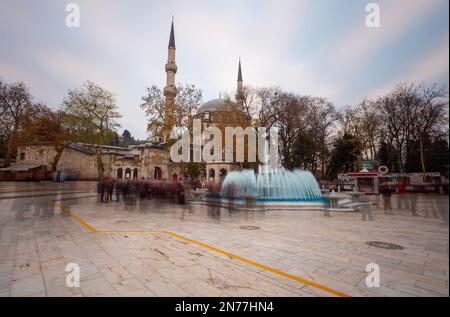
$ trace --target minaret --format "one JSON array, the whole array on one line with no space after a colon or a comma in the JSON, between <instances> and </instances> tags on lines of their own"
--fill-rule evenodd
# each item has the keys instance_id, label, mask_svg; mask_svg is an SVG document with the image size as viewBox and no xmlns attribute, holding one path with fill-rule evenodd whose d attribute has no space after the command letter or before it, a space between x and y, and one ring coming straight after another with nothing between
<instances>
[{"instance_id":1,"label":"minaret","mask_svg":"<svg viewBox=\"0 0 450 317\"><path fill-rule=\"evenodd\" d=\"M243 102L244 98L243 81L242 77L241 62L239 57L238 71L237 84L237 88L236 99L238 103L239 103Z\"/></svg>"},{"instance_id":2,"label":"minaret","mask_svg":"<svg viewBox=\"0 0 450 317\"><path fill-rule=\"evenodd\" d=\"M163 136L166 143L170 141L170 133L173 127L174 123L173 113L174 111L174 102L177 92L175 81L175 75L177 71L177 66L175 62L175 50L176 52L175 43L174 29L173 16L172 21L169 41L168 50L168 60L165 66L166 74L166 85L163 91L165 99L165 120L166 120L163 132Z\"/></svg>"}]
</instances>

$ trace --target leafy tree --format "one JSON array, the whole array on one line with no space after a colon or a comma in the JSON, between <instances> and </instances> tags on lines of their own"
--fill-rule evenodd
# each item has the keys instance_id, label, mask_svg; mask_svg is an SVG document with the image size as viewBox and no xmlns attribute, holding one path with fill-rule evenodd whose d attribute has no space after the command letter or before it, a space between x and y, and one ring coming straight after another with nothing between
<instances>
[{"instance_id":1,"label":"leafy tree","mask_svg":"<svg viewBox=\"0 0 450 317\"><path fill-rule=\"evenodd\" d=\"M397 157L397 153L394 147L390 144L383 140L380 143L380 145L377 153L376 158L379 163L379 165L383 165L388 167L390 171L394 172L395 171L399 171L400 169L399 165L399 161Z\"/></svg>"},{"instance_id":2,"label":"leafy tree","mask_svg":"<svg viewBox=\"0 0 450 317\"><path fill-rule=\"evenodd\" d=\"M347 133L346 132L343 136L336 139L331 154L330 162L327 171L327 177L330 179L335 179L339 173L346 172L350 171L355 169L355 166L361 153L361 147L360 142L357 137Z\"/></svg>"},{"instance_id":3,"label":"leafy tree","mask_svg":"<svg viewBox=\"0 0 450 317\"><path fill-rule=\"evenodd\" d=\"M438 172L446 176L448 175L449 150L448 143L444 138L432 140L428 137L423 139L423 144L425 167L427 171L434 172ZM420 150L421 146L417 140L410 140L406 160L405 166L409 172L423 172L422 161Z\"/></svg>"},{"instance_id":4,"label":"leafy tree","mask_svg":"<svg viewBox=\"0 0 450 317\"><path fill-rule=\"evenodd\" d=\"M47 143L53 147L55 151L55 155L50 163L52 172L57 170L57 165L64 150L70 142L72 142L75 134L74 127L71 123L72 121L69 114L67 114L62 111L54 111L44 105L38 105L28 109L30 110L24 114L21 125L22 127L18 136L18 145L27 145L37 143Z\"/></svg>"},{"instance_id":5,"label":"leafy tree","mask_svg":"<svg viewBox=\"0 0 450 317\"><path fill-rule=\"evenodd\" d=\"M294 143L293 147L294 161L294 165L299 168L312 170L315 162L316 153L320 151L321 146L316 142L317 138L312 131L307 131L309 132L300 133L297 137Z\"/></svg>"},{"instance_id":6,"label":"leafy tree","mask_svg":"<svg viewBox=\"0 0 450 317\"><path fill-rule=\"evenodd\" d=\"M199 176L201 171L200 166L200 164L196 162L188 162L186 166L186 170L188 175L193 179L195 179Z\"/></svg>"},{"instance_id":7,"label":"leafy tree","mask_svg":"<svg viewBox=\"0 0 450 317\"><path fill-rule=\"evenodd\" d=\"M102 88L93 82L87 81L81 88L70 90L63 102L64 110L75 118L79 127L79 137L84 139L88 138L93 145L97 139L100 146L96 149L98 173L99 180L104 178L104 166L102 158L103 146L106 140L111 137L110 131L115 130L119 125L116 120L121 117L117 107L115 98L112 93Z\"/></svg>"},{"instance_id":8,"label":"leafy tree","mask_svg":"<svg viewBox=\"0 0 450 317\"><path fill-rule=\"evenodd\" d=\"M124 131L122 134L122 139L119 144L119 145L123 147L127 147L131 145L136 145L140 143L139 141L134 139L134 138L128 130L124 130Z\"/></svg>"},{"instance_id":9,"label":"leafy tree","mask_svg":"<svg viewBox=\"0 0 450 317\"><path fill-rule=\"evenodd\" d=\"M120 139L118 134L115 130L114 132L113 130L111 140L111 144L114 146L120 146Z\"/></svg>"},{"instance_id":10,"label":"leafy tree","mask_svg":"<svg viewBox=\"0 0 450 317\"><path fill-rule=\"evenodd\" d=\"M434 172L440 172L444 176L449 177L449 145L447 140L443 138L439 138L441 139L434 140L429 147L428 152L426 156L427 170Z\"/></svg>"}]
</instances>

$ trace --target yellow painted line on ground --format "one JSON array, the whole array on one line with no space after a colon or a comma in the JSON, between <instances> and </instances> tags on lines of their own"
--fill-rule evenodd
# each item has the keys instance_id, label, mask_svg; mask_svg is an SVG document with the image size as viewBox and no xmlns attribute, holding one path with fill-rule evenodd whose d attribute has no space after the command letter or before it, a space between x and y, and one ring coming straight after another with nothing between
<instances>
[{"instance_id":1,"label":"yellow painted line on ground","mask_svg":"<svg viewBox=\"0 0 450 317\"><path fill-rule=\"evenodd\" d=\"M76 215L71 212L71 211L67 209L59 203L56 203L56 205L59 205L62 211L63 211L68 214L68 215L76 220L85 227L89 230L94 233L98 232L97 231L94 227L90 226L87 222L80 218Z\"/></svg>"},{"instance_id":2,"label":"yellow painted line on ground","mask_svg":"<svg viewBox=\"0 0 450 317\"><path fill-rule=\"evenodd\" d=\"M97 233L165 233L165 231L163 230L97 230Z\"/></svg>"},{"instance_id":3,"label":"yellow painted line on ground","mask_svg":"<svg viewBox=\"0 0 450 317\"><path fill-rule=\"evenodd\" d=\"M74 214L60 204L57 203L63 211L94 233L163 233L176 238L192 243L232 258L276 274L299 282L308 285L337 296L344 297L351 297L348 294L335 290L314 282L310 281L268 266L253 261L209 245L166 230L97 230L91 226L85 221Z\"/></svg>"},{"instance_id":4,"label":"yellow painted line on ground","mask_svg":"<svg viewBox=\"0 0 450 317\"><path fill-rule=\"evenodd\" d=\"M214 251L249 264L271 272L297 281L302 283L319 289L326 292L342 297L350 297L349 295L339 291L335 290L314 282L306 280L288 273L282 271L250 260L223 250L214 247L198 241L185 237L169 231L165 231L163 232L169 235L189 242L203 247Z\"/></svg>"}]
</instances>

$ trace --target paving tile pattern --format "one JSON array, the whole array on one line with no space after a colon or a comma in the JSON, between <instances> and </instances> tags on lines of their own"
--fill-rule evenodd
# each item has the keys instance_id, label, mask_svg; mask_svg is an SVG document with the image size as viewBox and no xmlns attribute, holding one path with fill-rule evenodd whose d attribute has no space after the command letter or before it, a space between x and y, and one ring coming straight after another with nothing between
<instances>
[{"instance_id":1,"label":"paving tile pattern","mask_svg":"<svg viewBox=\"0 0 450 317\"><path fill-rule=\"evenodd\" d=\"M147 201L130 206L115 202L104 204L96 202L94 183L25 183L0 183L0 296L278 296L334 296L318 288L284 277L192 243L161 233L125 232L135 230L167 230L296 276L354 296L448 296L449 255L448 196L434 195L419 195L416 199L417 216L399 206L393 196L394 215L385 214L377 205L382 205L379 196L364 196L375 204L372 209L374 221L363 221L359 213L333 213L327 218L322 211L304 211L282 210L233 212L203 205L172 205L154 201ZM365 283L366 275L365 268L368 263L378 263L381 271L380 288L368 288ZM80 267L80 288L66 287L67 263L77 263ZM124 230L116 233L93 233L60 209L54 199L98 230ZM404 250L379 249L367 245L366 241L382 241L402 245ZM259 226L259 230L242 230L243 225Z\"/></svg>"}]
</instances>

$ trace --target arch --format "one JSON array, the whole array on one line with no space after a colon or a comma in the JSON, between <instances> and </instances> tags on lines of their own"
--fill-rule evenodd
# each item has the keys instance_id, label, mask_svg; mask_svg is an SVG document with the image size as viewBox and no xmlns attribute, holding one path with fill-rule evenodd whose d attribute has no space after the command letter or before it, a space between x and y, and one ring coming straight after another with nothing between
<instances>
[{"instance_id":1,"label":"arch","mask_svg":"<svg viewBox=\"0 0 450 317\"><path fill-rule=\"evenodd\" d=\"M215 178L215 170L211 168L210 170L209 168L208 175L208 181L213 181Z\"/></svg>"},{"instance_id":2,"label":"arch","mask_svg":"<svg viewBox=\"0 0 450 317\"><path fill-rule=\"evenodd\" d=\"M226 176L228 171L226 170L228 169L223 168L222 169L221 168L219 172L220 176L220 179L223 180L224 180Z\"/></svg>"},{"instance_id":3,"label":"arch","mask_svg":"<svg viewBox=\"0 0 450 317\"><path fill-rule=\"evenodd\" d=\"M161 179L162 177L162 171L160 167L155 167L154 170L154 179Z\"/></svg>"},{"instance_id":4,"label":"arch","mask_svg":"<svg viewBox=\"0 0 450 317\"><path fill-rule=\"evenodd\" d=\"M122 179L123 177L123 169L121 168L120 167L117 171L117 179Z\"/></svg>"},{"instance_id":5,"label":"arch","mask_svg":"<svg viewBox=\"0 0 450 317\"><path fill-rule=\"evenodd\" d=\"M172 176L172 180L175 181L179 180L178 179L178 177L177 173L174 173Z\"/></svg>"},{"instance_id":6,"label":"arch","mask_svg":"<svg viewBox=\"0 0 450 317\"><path fill-rule=\"evenodd\" d=\"M134 168L133 173L133 179L137 179L138 177L138 169L136 168Z\"/></svg>"},{"instance_id":7,"label":"arch","mask_svg":"<svg viewBox=\"0 0 450 317\"><path fill-rule=\"evenodd\" d=\"M126 168L125 173L125 179L130 179L131 177L131 170L130 168Z\"/></svg>"}]
</instances>

